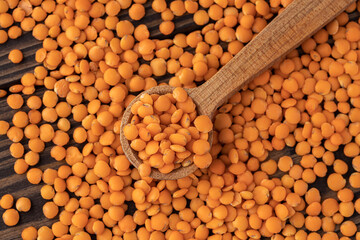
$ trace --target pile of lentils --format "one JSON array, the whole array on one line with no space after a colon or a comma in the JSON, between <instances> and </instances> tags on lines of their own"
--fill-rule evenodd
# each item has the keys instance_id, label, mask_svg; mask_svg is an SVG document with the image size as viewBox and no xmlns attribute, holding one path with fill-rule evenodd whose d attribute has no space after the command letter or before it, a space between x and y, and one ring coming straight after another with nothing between
<instances>
[{"instance_id":1,"label":"pile of lentils","mask_svg":"<svg viewBox=\"0 0 360 240\"><path fill-rule=\"evenodd\" d=\"M0 91L0 97L6 97L9 107L16 110L11 122L0 121L0 134L7 136L12 143L9 149L14 162L14 173L21 174L32 184L41 184L40 196L47 201L42 207L44 217L52 220L52 224L39 227L25 227L18 236L25 240L136 240L180 240L184 239L211 240L248 240L260 239L283 240L360 240L359 224L360 202L360 26L358 20L350 20L350 16L358 16L360 2L354 3L334 20L241 90L229 98L228 102L218 109L213 120L213 146L205 154L211 154L211 164L182 179L158 181L140 173L126 158L119 140L120 124L124 110L139 92L161 84L167 84L174 87L193 88L209 79L293 1L291 0L156 0L149 2L145 0L0 0L0 43L19 38L25 32L29 32L43 44L36 52L35 59L40 65L22 76L19 83ZM21 213L31 211L31 199L24 197L16 199L9 193L1 197L0 205L4 210L2 217L4 224L11 227L21 223ZM153 39L147 25L138 23L146 16L145 5L150 7L163 19L156 30L161 33L161 39ZM191 16L198 29L188 34L174 33L176 19L184 15ZM39 168L46 148L54 162L62 163L56 168ZM8 56L15 65L23 60L23 53L15 48ZM160 122L161 128L170 127ZM275 159L272 154L281 151Z\"/></svg>"},{"instance_id":2,"label":"pile of lentils","mask_svg":"<svg viewBox=\"0 0 360 240\"><path fill-rule=\"evenodd\" d=\"M125 138L129 141L130 147L136 152L135 155L141 162L138 167L138 171L141 177L149 177L153 167L163 174L167 174L181 167L187 167L194 163L200 169L208 168L212 162L212 157L210 153L209 133L213 130L213 125L209 117L205 115L197 115L196 106L192 99L183 88L177 87L170 93L162 95L154 94L142 94L139 99L130 108L133 115L129 123L124 126L123 130Z\"/></svg>"}]
</instances>

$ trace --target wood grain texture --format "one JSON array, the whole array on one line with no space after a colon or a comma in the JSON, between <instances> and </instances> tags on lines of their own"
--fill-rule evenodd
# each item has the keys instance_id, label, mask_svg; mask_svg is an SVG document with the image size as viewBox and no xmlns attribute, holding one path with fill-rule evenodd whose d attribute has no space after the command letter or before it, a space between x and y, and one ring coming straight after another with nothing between
<instances>
[{"instance_id":1,"label":"wood grain texture","mask_svg":"<svg viewBox=\"0 0 360 240\"><path fill-rule=\"evenodd\" d=\"M219 71L209 80L201 86L192 90L190 95L197 104L200 112L207 115L212 116L213 112L217 108L227 100L229 96L240 90L241 86L250 81L273 65L274 62L301 44L306 39L311 36L318 30L337 16L355 0L341 0L337 1L329 0L316 1L310 0L302 0L300 1L295 1L291 4L262 31Z\"/></svg>"},{"instance_id":2,"label":"wood grain texture","mask_svg":"<svg viewBox=\"0 0 360 240\"><path fill-rule=\"evenodd\" d=\"M43 184L39 185L33 185L28 182L25 175L16 175L13 170L13 166L15 159L11 157L8 149L11 143L6 136L0 136L0 197L7 193L11 193L16 199L23 196L31 198L32 204L32 209L27 213L20 213L20 221L18 225L14 227L6 227L0 218L0 240L16 240L20 239L21 232L25 227L32 226L38 227L43 226L50 226L56 220L49 220L44 217L42 213L42 207L45 202L40 195L40 189ZM36 50L41 47L41 43L33 38L29 32L16 40L11 40L0 46L0 89L6 89L13 84L17 84L23 73L30 72L38 65L34 60L34 55ZM165 38L159 34L157 27L160 22L159 15L150 10L150 6L148 2L146 6L147 16L140 22L146 24L151 32L152 37ZM175 20L176 28L175 33L188 33L201 28L193 24L191 16L188 15L180 17ZM46 149L41 155L41 159L38 166L42 169L51 168L56 169L65 162L57 162L51 158L49 153L51 148L51 144L46 144ZM7 105L6 98L0 98L0 119L10 122L13 115L16 111L10 109ZM321 192L323 198L334 197L335 193L327 189L326 184L326 178L320 178L310 186L318 188ZM25 60L21 63L16 65L11 63L7 58L7 54L14 48L21 49L24 54ZM281 156L286 155L293 157L297 163L299 160L292 149L288 148L278 152L272 152L269 157L276 160ZM351 167L351 159L345 158L340 150L337 154L337 158L345 159L349 165L350 172L347 176L354 171ZM360 216L357 214L351 218L355 223L360 225ZM37 88L36 95L41 96L45 88ZM122 11L119 18L123 19L127 18L127 11ZM130 205L127 214L131 214L134 210L134 206ZM360 197L359 190L354 190L356 199ZM358 13L354 13L352 19L358 19ZM165 81L167 78L162 78L158 81ZM78 126L72 120L72 126ZM281 173L277 173L276 176L281 176ZM1 208L0 215L4 212ZM27 144L24 140L22 143Z\"/></svg>"}]
</instances>

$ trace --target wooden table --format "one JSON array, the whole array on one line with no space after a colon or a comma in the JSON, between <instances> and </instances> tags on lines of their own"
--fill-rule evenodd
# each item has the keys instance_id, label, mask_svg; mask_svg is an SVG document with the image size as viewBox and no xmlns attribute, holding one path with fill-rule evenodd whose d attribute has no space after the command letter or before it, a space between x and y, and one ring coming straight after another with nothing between
<instances>
[{"instance_id":1,"label":"wooden table","mask_svg":"<svg viewBox=\"0 0 360 240\"><path fill-rule=\"evenodd\" d=\"M45 225L50 227L56 220L49 220L44 217L42 213L42 206L46 201L41 198L40 193L40 189L44 184L32 185L26 179L26 175L18 175L14 173L13 166L15 160L9 153L9 147L11 143L5 135L0 137L0 197L7 193L11 193L16 200L20 197L27 197L31 199L32 203L32 207L30 211L26 213L20 213L20 221L18 225L14 227L7 227L0 220L0 240L7 240L20 239L21 232L24 228L29 226L40 227ZM0 89L7 90L9 86L19 83L19 80L24 73L33 71L34 67L39 65L35 60L35 51L41 47L41 42L34 39L30 33L26 33L17 40L11 40L0 46ZM147 2L146 7L147 16L136 24L143 23L147 25L151 34L152 38L165 38L158 32L158 26L161 21L159 15L153 11ZM195 30L202 29L192 22L192 16L186 15L187 16L178 17L175 23L176 27L175 31L170 37L177 33L189 33ZM47 168L57 168L65 162L57 162L50 157L51 144L46 144L46 148L44 152L40 154L41 159L38 167L43 170ZM7 106L6 97L0 99L0 120L4 120L10 122L13 115L16 111ZM326 178L321 178L309 186L318 188L322 193L323 199L329 197L336 197L336 194L328 189L326 185ZM8 53L15 48L21 49L24 55L24 60L19 64L13 64L8 59ZM276 160L283 155L291 155L298 163L299 157L295 155L292 149L288 148L280 152L271 152L270 157ZM347 178L353 170L351 166L351 159L345 158L340 151L336 154L337 158L344 159L349 163L350 170L346 177ZM360 225L360 215L355 213L352 219L356 224ZM41 97L45 89L44 87L38 87L35 94ZM121 19L129 19L127 15L127 11L122 11L119 17ZM356 199L360 197L360 194L359 190L354 190ZM158 79L160 82L165 81L169 76ZM353 14L352 19L357 19L358 14ZM134 207L130 206L128 211L134 211ZM74 127L80 125L72 121ZM0 214L5 212L0 208ZM26 141L22 141L26 148ZM28 110L27 106L22 109ZM27 100L27 95L23 97ZM72 142L68 145L75 144ZM277 176L280 176L278 172Z\"/></svg>"}]
</instances>

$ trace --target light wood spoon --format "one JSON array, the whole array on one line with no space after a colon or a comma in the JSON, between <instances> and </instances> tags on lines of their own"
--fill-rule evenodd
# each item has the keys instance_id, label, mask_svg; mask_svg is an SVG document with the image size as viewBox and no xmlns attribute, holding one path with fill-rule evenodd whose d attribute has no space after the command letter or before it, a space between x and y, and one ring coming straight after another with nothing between
<instances>
[{"instance_id":1,"label":"light wood spoon","mask_svg":"<svg viewBox=\"0 0 360 240\"><path fill-rule=\"evenodd\" d=\"M197 106L198 115L208 115L211 119L214 112L221 104L225 103L228 98L241 89L244 84L249 82L269 68L277 60L285 55L298 46L305 40L330 21L346 9L355 0L295 0L279 15L254 39L248 44L210 79L200 86L196 88L186 90ZM125 112L122 119L120 137L122 147L129 161L137 168L142 162L138 157L136 152L130 148L129 141L124 137L123 128L130 120L132 116L130 109L133 103L139 100L140 94L130 103ZM167 174L162 174L156 169L152 169L150 177L157 179L178 179L187 176L195 171L198 168L193 164L189 165L191 166L178 168ZM150 89L144 92L150 94L164 94L172 92L174 88L169 86L159 86ZM209 142L212 143L212 134L211 132Z\"/></svg>"}]
</instances>

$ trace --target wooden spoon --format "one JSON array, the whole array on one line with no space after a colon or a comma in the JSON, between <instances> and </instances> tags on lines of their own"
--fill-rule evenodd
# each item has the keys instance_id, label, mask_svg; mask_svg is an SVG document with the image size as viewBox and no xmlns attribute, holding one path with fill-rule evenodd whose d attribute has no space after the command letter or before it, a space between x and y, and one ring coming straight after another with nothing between
<instances>
[{"instance_id":1,"label":"wooden spoon","mask_svg":"<svg viewBox=\"0 0 360 240\"><path fill-rule=\"evenodd\" d=\"M295 0L279 15L254 39L248 44L209 80L197 88L186 90L197 106L198 115L208 115L211 119L216 109L245 84L252 80L270 67L275 61L284 56L299 45L318 30L346 9L355 0ZM120 136L121 144L126 155L130 162L137 168L142 162L138 157L136 152L130 148L129 141L124 137L123 128L130 120L132 116L130 109L133 103L139 100L140 94L132 101L125 111L122 119ZM187 176L195 171L198 168L193 164L190 166L176 169L167 174L162 174L156 169L152 169L150 177L157 179L178 179ZM159 86L150 89L144 92L150 94L164 94L172 92L174 88L169 86ZM212 137L211 133L209 142L211 143Z\"/></svg>"}]
</instances>

